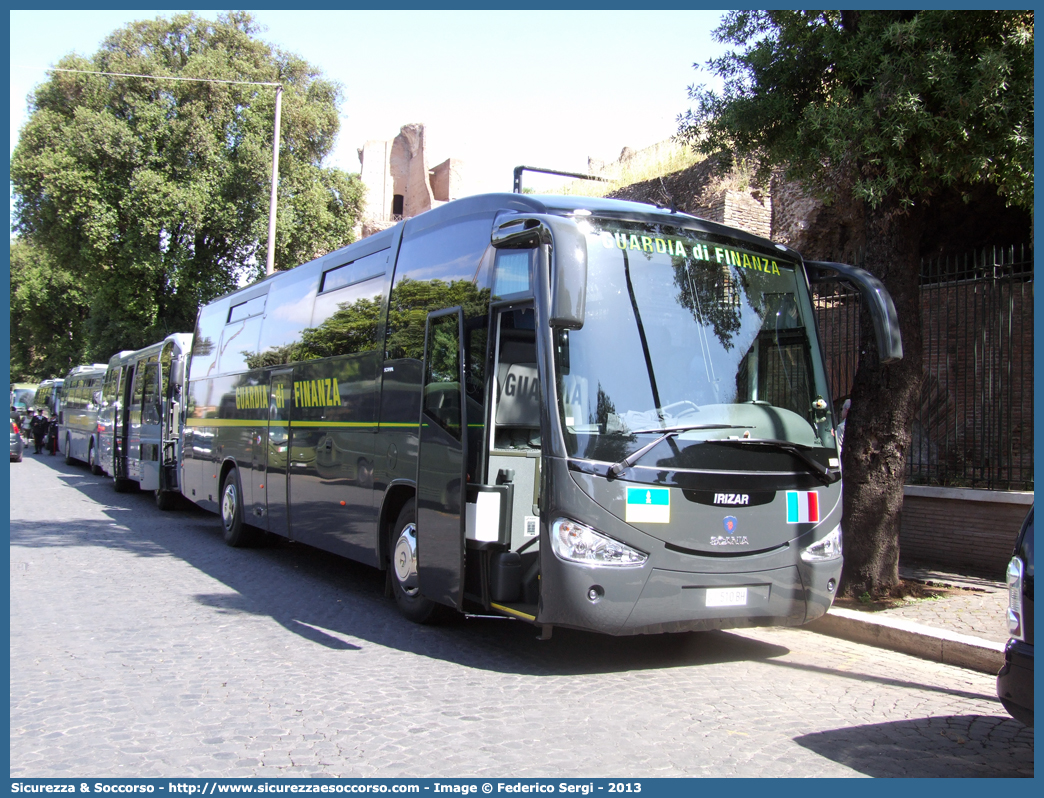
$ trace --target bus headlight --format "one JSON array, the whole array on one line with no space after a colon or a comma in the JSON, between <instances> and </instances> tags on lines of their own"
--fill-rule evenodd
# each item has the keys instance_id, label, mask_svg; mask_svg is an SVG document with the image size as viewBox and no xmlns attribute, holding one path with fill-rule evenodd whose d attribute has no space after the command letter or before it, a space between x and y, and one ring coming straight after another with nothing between
<instances>
[{"instance_id":1,"label":"bus headlight","mask_svg":"<svg viewBox=\"0 0 1044 798\"><path fill-rule=\"evenodd\" d=\"M818 562L836 559L842 557L842 531L839 524L823 538L802 550L800 555L802 560L806 562Z\"/></svg>"},{"instance_id":2,"label":"bus headlight","mask_svg":"<svg viewBox=\"0 0 1044 798\"><path fill-rule=\"evenodd\" d=\"M600 566L639 567L646 562L648 555L623 544L579 523L565 519L559 519L552 524L551 540L553 552L561 559L567 561Z\"/></svg>"}]
</instances>

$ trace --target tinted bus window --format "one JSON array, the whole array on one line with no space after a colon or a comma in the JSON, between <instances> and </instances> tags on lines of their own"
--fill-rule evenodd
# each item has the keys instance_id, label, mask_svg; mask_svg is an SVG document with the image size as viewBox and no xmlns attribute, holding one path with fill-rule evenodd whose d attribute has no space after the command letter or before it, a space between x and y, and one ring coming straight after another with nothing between
<instances>
[{"instance_id":1,"label":"tinted bus window","mask_svg":"<svg viewBox=\"0 0 1044 798\"><path fill-rule=\"evenodd\" d=\"M142 395L143 407L142 423L149 424L158 424L160 420L159 403L159 387L158 383L159 369L158 363L151 362L144 366Z\"/></svg>"},{"instance_id":2,"label":"tinted bus window","mask_svg":"<svg viewBox=\"0 0 1044 798\"><path fill-rule=\"evenodd\" d=\"M296 362L295 346L300 343L302 334L311 322L314 300L319 281L318 269L307 265L299 267L284 275L280 275L277 298L264 318L255 354L246 359L247 367L253 369ZM193 367L192 379L196 379L196 371Z\"/></svg>"},{"instance_id":3,"label":"tinted bus window","mask_svg":"<svg viewBox=\"0 0 1044 798\"><path fill-rule=\"evenodd\" d=\"M218 344L226 316L225 303L219 302L213 305L204 307L200 314L194 334L190 372L190 379L203 379L214 375L217 363Z\"/></svg>"},{"instance_id":4,"label":"tinted bus window","mask_svg":"<svg viewBox=\"0 0 1044 798\"><path fill-rule=\"evenodd\" d=\"M434 227L418 235L410 235L407 228L396 268L395 283L390 297L385 346L388 358L422 359L427 312L432 309L463 306L465 319L484 318L488 312L490 292L483 261L490 242L490 219L486 217L470 217L453 224Z\"/></svg>"},{"instance_id":5,"label":"tinted bus window","mask_svg":"<svg viewBox=\"0 0 1044 798\"><path fill-rule=\"evenodd\" d=\"M388 250L382 250L347 264L339 266L324 273L320 289L321 293L332 291L385 275L389 255Z\"/></svg>"},{"instance_id":6,"label":"tinted bus window","mask_svg":"<svg viewBox=\"0 0 1044 798\"><path fill-rule=\"evenodd\" d=\"M117 385L119 373L118 367L110 367L105 376L103 387L102 399L105 404L110 404L115 402Z\"/></svg>"},{"instance_id":7,"label":"tinted bus window","mask_svg":"<svg viewBox=\"0 0 1044 798\"><path fill-rule=\"evenodd\" d=\"M388 252L385 250L325 273L322 284L325 289L315 300L311 326L303 331L297 360L303 360L373 351L378 348L380 319L383 303Z\"/></svg>"},{"instance_id":8,"label":"tinted bus window","mask_svg":"<svg viewBox=\"0 0 1044 798\"><path fill-rule=\"evenodd\" d=\"M229 312L228 323L239 321L254 316L264 313L267 295L262 295L241 303L230 308Z\"/></svg>"},{"instance_id":9,"label":"tinted bus window","mask_svg":"<svg viewBox=\"0 0 1044 798\"><path fill-rule=\"evenodd\" d=\"M232 323L225 327L222 333L217 373L226 374L238 373L249 369L251 359L256 353L262 319L259 315L237 323Z\"/></svg>"}]
</instances>

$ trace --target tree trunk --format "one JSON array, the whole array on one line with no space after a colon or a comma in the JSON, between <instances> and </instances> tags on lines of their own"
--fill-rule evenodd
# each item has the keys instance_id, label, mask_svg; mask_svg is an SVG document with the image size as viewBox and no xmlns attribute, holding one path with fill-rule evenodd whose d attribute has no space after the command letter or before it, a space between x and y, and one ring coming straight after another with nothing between
<instances>
[{"instance_id":1,"label":"tree trunk","mask_svg":"<svg viewBox=\"0 0 1044 798\"><path fill-rule=\"evenodd\" d=\"M858 367L854 380L842 454L844 484L843 503L844 562L840 590L841 594L858 596L868 591L872 596L884 595L899 584L898 565L900 520L912 424L922 380L921 321L919 281L920 251L924 214L920 207L904 210L895 196L889 196L878 208L866 208L866 232L867 252L863 266L882 281L892 296L899 318L904 356L897 364L880 364L871 323L865 309L861 315L861 335Z\"/></svg>"}]
</instances>

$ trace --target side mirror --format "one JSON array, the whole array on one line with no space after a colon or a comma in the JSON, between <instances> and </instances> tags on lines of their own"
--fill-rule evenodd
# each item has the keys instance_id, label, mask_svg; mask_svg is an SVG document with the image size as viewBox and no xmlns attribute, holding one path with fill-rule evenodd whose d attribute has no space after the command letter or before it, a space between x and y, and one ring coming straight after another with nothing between
<instances>
[{"instance_id":1,"label":"side mirror","mask_svg":"<svg viewBox=\"0 0 1044 798\"><path fill-rule=\"evenodd\" d=\"M903 358L903 351L898 316L891 296L880 280L865 270L850 265L832 262L805 261L805 265L811 284L845 280L855 286L868 306L873 324L880 361L885 364L896 362Z\"/></svg>"},{"instance_id":2,"label":"side mirror","mask_svg":"<svg viewBox=\"0 0 1044 798\"><path fill-rule=\"evenodd\" d=\"M551 326L569 329L581 329L584 322L586 299L587 267L587 254L586 239L571 218L540 214L510 217L497 223L491 236L492 247L499 249L531 249L547 243L551 246L551 258L549 288L550 297L549 322ZM544 281L537 279L534 284L539 285Z\"/></svg>"}]
</instances>

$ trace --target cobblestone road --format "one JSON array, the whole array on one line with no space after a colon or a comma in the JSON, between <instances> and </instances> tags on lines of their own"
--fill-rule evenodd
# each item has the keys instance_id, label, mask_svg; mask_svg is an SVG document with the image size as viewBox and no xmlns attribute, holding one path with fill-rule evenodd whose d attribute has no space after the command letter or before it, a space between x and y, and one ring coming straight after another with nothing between
<instances>
[{"instance_id":1,"label":"cobblestone road","mask_svg":"<svg viewBox=\"0 0 1044 798\"><path fill-rule=\"evenodd\" d=\"M1008 717L996 699L993 677L802 631L774 629L614 639L559 629L543 643L530 626L510 621L460 619L435 628L411 625L384 596L379 572L303 546L284 544L249 551L224 547L215 517L193 508L170 514L157 511L150 494L116 495L109 481L55 458L30 456L11 468L11 776L158 777L191 776L510 777L805 776L1033 776L1033 732Z\"/></svg>"}]
</instances>

